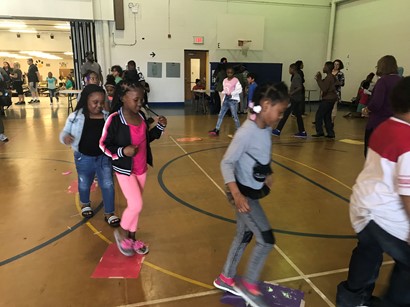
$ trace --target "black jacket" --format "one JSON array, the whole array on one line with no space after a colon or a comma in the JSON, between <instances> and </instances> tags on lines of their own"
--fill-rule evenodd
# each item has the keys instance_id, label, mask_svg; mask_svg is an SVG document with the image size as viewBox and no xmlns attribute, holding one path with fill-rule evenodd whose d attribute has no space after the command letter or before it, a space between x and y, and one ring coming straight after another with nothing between
<instances>
[{"instance_id":1,"label":"black jacket","mask_svg":"<svg viewBox=\"0 0 410 307\"><path fill-rule=\"evenodd\" d=\"M108 117L104 126L100 142L100 148L107 156L111 157L114 171L127 175L131 175L133 158L125 156L123 151L126 146L131 145L131 136L129 127L125 119L121 108L118 112L113 113ZM144 114L140 112L141 116L144 118L144 122L147 126L146 132L147 130L146 138L148 142L147 145L147 163L152 166L153 164L153 159L151 149L149 143L156 139L159 139L165 127L159 123L149 131L149 124Z\"/></svg>"}]
</instances>

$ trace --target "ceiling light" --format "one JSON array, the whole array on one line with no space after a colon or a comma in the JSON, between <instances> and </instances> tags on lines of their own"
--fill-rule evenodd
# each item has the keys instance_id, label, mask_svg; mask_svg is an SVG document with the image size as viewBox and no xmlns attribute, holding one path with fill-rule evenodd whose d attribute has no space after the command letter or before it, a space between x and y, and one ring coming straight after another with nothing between
<instances>
[{"instance_id":1,"label":"ceiling light","mask_svg":"<svg viewBox=\"0 0 410 307\"><path fill-rule=\"evenodd\" d=\"M12 28L19 29L26 28L27 26L27 25L21 22L6 22L2 21L4 22L0 22L0 28Z\"/></svg>"},{"instance_id":2,"label":"ceiling light","mask_svg":"<svg viewBox=\"0 0 410 307\"><path fill-rule=\"evenodd\" d=\"M34 29L12 29L8 31L11 31L9 32L18 33L36 33L38 32Z\"/></svg>"},{"instance_id":3,"label":"ceiling light","mask_svg":"<svg viewBox=\"0 0 410 307\"><path fill-rule=\"evenodd\" d=\"M27 56L25 56L12 53L6 52L0 52L0 57L16 58L17 59L25 59L29 57Z\"/></svg>"},{"instance_id":4,"label":"ceiling light","mask_svg":"<svg viewBox=\"0 0 410 307\"><path fill-rule=\"evenodd\" d=\"M63 58L47 53L46 53L39 51L20 51L20 53L29 55L35 57L48 59L53 60L59 60Z\"/></svg>"},{"instance_id":5,"label":"ceiling light","mask_svg":"<svg viewBox=\"0 0 410 307\"><path fill-rule=\"evenodd\" d=\"M66 23L67 24L60 24L54 25L54 28L64 30L70 30L71 27L70 24Z\"/></svg>"}]
</instances>

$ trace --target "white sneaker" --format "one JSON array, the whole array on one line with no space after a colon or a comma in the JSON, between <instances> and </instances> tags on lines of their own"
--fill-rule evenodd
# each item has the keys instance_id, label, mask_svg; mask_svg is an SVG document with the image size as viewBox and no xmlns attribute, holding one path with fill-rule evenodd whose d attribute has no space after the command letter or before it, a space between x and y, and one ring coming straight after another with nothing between
<instances>
[{"instance_id":1,"label":"white sneaker","mask_svg":"<svg viewBox=\"0 0 410 307\"><path fill-rule=\"evenodd\" d=\"M8 142L8 139L6 135L2 134L0 134L0 141L4 142Z\"/></svg>"}]
</instances>

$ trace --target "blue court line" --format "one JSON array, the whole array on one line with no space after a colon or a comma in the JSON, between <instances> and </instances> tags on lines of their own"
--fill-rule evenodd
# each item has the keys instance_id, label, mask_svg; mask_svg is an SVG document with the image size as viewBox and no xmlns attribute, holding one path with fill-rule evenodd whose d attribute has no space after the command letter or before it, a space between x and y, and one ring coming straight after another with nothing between
<instances>
[{"instance_id":1,"label":"blue court line","mask_svg":"<svg viewBox=\"0 0 410 307\"><path fill-rule=\"evenodd\" d=\"M193 210L208 216L227 222L232 223L236 223L236 221L204 210L192 205L178 197L169 190L166 186L163 179L163 175L165 171L171 164L180 159L193 154L210 150L225 148L228 146L220 146L211 148L198 150L184 154L173 159L164 164L159 171L157 178L160 185L166 194L176 201L185 206ZM298 232L279 229L272 229L274 232L283 234L299 236L306 237L311 237L331 239L357 239L356 235L347 235L325 234ZM292 169L272 159L272 162L299 176L304 179L329 193L347 202L350 201L346 198L327 188L311 179Z\"/></svg>"}]
</instances>

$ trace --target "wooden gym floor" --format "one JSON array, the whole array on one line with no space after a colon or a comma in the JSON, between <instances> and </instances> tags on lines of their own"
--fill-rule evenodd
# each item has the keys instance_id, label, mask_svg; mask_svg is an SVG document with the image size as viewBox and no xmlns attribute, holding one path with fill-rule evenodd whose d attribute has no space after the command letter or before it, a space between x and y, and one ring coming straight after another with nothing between
<instances>
[{"instance_id":1,"label":"wooden gym floor","mask_svg":"<svg viewBox=\"0 0 410 307\"><path fill-rule=\"evenodd\" d=\"M0 188L2 215L0 226L0 306L154 306L158 307L227 306L218 303L222 293L212 286L213 279L220 273L234 234L233 211L225 200L219 164L230 141L228 135L234 132L233 119L226 117L219 137L208 137L207 131L215 126L217 115L195 114L189 105L183 108L154 109L167 116L169 124L163 137L152 144L154 155L154 168L150 168L144 196L144 205L139 226L139 238L149 243L151 251L146 257L138 279L94 279L90 277L110 242L114 241L113 230L103 220L103 211L99 211L88 223L84 223L77 210L78 199L75 194L67 193L67 188L76 177L72 151L58 142L58 136L67 116L66 97L58 106L50 107L47 98L41 98L41 104L11 107L3 118L9 142L0 144ZM351 188L364 162L362 145L347 143L342 140L362 140L366 120L342 118L345 111L339 111L335 127L337 140L333 141L322 139L297 140L290 136L296 131L296 121L290 117L280 138L275 138L272 155L275 182L272 193L262 202L275 231L277 246L268 258L262 274L262 279L304 291L307 307L335 306L336 285L346 277L350 254L356 243L349 221L348 204ZM374 293L379 294L385 289L391 264L387 258ZM126 204L120 190L116 185L116 212L120 215ZM311 123L314 117L314 109L304 120L309 135L315 132ZM97 207L101 200L99 189L92 193L93 206ZM187 143L178 139L195 137L203 139ZM239 274L243 271L250 248L240 266Z\"/></svg>"}]
</instances>

